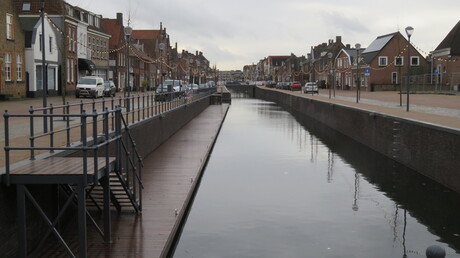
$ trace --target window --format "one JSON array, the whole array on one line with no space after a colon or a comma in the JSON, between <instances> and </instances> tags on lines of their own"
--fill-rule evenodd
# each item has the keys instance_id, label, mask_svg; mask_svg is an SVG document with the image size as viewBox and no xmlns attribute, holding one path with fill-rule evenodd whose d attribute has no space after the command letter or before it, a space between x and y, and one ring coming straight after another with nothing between
<instances>
[{"instance_id":1,"label":"window","mask_svg":"<svg viewBox=\"0 0 460 258\"><path fill-rule=\"evenodd\" d=\"M395 66L403 66L404 64L404 58L401 56L395 56L395 60L394 62Z\"/></svg>"},{"instance_id":2,"label":"window","mask_svg":"<svg viewBox=\"0 0 460 258\"><path fill-rule=\"evenodd\" d=\"M13 15L7 13L6 16L6 36L8 40L13 40L14 38L14 32L13 19Z\"/></svg>"},{"instance_id":3,"label":"window","mask_svg":"<svg viewBox=\"0 0 460 258\"><path fill-rule=\"evenodd\" d=\"M39 45L40 53L42 50L42 42L43 44L42 39L42 34L40 34L39 37Z\"/></svg>"},{"instance_id":4,"label":"window","mask_svg":"<svg viewBox=\"0 0 460 258\"><path fill-rule=\"evenodd\" d=\"M70 28L69 27L68 34L68 50L71 51L72 51L73 47L71 46L73 46L71 38L72 33L72 29Z\"/></svg>"},{"instance_id":5,"label":"window","mask_svg":"<svg viewBox=\"0 0 460 258\"><path fill-rule=\"evenodd\" d=\"M50 35L49 40L49 52L52 53L52 43L53 39Z\"/></svg>"},{"instance_id":6,"label":"window","mask_svg":"<svg viewBox=\"0 0 460 258\"><path fill-rule=\"evenodd\" d=\"M70 67L70 82L74 82L74 60L72 59L69 61L71 62Z\"/></svg>"},{"instance_id":7,"label":"window","mask_svg":"<svg viewBox=\"0 0 460 258\"><path fill-rule=\"evenodd\" d=\"M388 58L385 56L379 56L379 66L387 66L388 64Z\"/></svg>"},{"instance_id":8,"label":"window","mask_svg":"<svg viewBox=\"0 0 460 258\"><path fill-rule=\"evenodd\" d=\"M11 55L10 53L6 53L5 56L5 81L11 81Z\"/></svg>"},{"instance_id":9,"label":"window","mask_svg":"<svg viewBox=\"0 0 460 258\"><path fill-rule=\"evenodd\" d=\"M66 68L67 72L67 81L69 84L70 80L70 59L67 59L67 70Z\"/></svg>"},{"instance_id":10,"label":"window","mask_svg":"<svg viewBox=\"0 0 460 258\"><path fill-rule=\"evenodd\" d=\"M16 76L17 74L16 79L18 81L22 81L22 62L23 64L22 60L22 56L21 55L17 55L16 58Z\"/></svg>"},{"instance_id":11,"label":"window","mask_svg":"<svg viewBox=\"0 0 460 258\"><path fill-rule=\"evenodd\" d=\"M398 73L396 72L392 72L392 84L397 84L398 82Z\"/></svg>"},{"instance_id":12,"label":"window","mask_svg":"<svg viewBox=\"0 0 460 258\"><path fill-rule=\"evenodd\" d=\"M419 57L417 56L411 56L411 66L419 66Z\"/></svg>"}]
</instances>

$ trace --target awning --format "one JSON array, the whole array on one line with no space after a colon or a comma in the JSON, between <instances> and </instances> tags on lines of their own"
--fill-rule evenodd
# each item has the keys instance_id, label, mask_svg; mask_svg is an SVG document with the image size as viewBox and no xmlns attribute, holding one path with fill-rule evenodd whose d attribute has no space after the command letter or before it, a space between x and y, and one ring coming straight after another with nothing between
<instances>
[{"instance_id":1,"label":"awning","mask_svg":"<svg viewBox=\"0 0 460 258\"><path fill-rule=\"evenodd\" d=\"M90 72L90 73L95 70L96 66L95 65L92 61L87 59L79 58L78 60L78 64L79 70L86 70Z\"/></svg>"}]
</instances>

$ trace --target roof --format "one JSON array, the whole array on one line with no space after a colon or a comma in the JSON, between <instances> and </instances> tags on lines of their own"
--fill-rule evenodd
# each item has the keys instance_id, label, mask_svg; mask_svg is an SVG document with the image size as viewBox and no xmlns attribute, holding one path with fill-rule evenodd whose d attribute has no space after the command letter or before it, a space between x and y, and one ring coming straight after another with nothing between
<instances>
[{"instance_id":1,"label":"roof","mask_svg":"<svg viewBox=\"0 0 460 258\"><path fill-rule=\"evenodd\" d=\"M448 34L435 50L438 50L447 48L451 48L450 54L453 55L460 55L460 21L459 21Z\"/></svg>"},{"instance_id":2,"label":"roof","mask_svg":"<svg viewBox=\"0 0 460 258\"><path fill-rule=\"evenodd\" d=\"M160 30L133 30L132 33L132 38L135 39L156 39L160 38Z\"/></svg>"},{"instance_id":3,"label":"roof","mask_svg":"<svg viewBox=\"0 0 460 258\"><path fill-rule=\"evenodd\" d=\"M394 32L396 33L393 33L377 37L366 49L367 50L363 51L363 54L369 53L377 51L377 52L382 50L386 45L398 32Z\"/></svg>"},{"instance_id":4,"label":"roof","mask_svg":"<svg viewBox=\"0 0 460 258\"><path fill-rule=\"evenodd\" d=\"M15 9L18 14L39 14L40 12L41 4L41 0L31 0L25 1L17 0L13 0ZM64 4L64 0L45 0L44 3L44 9L47 14L65 14ZM30 3L30 11L24 11L22 10L24 2Z\"/></svg>"},{"instance_id":5,"label":"roof","mask_svg":"<svg viewBox=\"0 0 460 258\"><path fill-rule=\"evenodd\" d=\"M117 19L110 19L104 18L102 19L101 20L101 27L107 34L111 35L110 39L109 40L109 48L112 49L119 47L124 35L122 35L122 25L118 23L117 24Z\"/></svg>"}]
</instances>

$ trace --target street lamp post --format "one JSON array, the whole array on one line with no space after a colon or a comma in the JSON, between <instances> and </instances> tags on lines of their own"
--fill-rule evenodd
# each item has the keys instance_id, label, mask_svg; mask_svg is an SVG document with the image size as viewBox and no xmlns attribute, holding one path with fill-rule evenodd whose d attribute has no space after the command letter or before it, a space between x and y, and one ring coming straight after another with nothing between
<instances>
[{"instance_id":1,"label":"street lamp post","mask_svg":"<svg viewBox=\"0 0 460 258\"><path fill-rule=\"evenodd\" d=\"M409 112L409 103L410 85L410 81L411 71L410 67L411 65L410 46L410 40L412 35L414 31L414 28L410 26L409 26L405 28L406 33L408 37L408 59L407 78L407 89L406 87L407 95L407 102L406 111Z\"/></svg>"},{"instance_id":2,"label":"street lamp post","mask_svg":"<svg viewBox=\"0 0 460 258\"><path fill-rule=\"evenodd\" d=\"M332 71L332 61L331 63L333 54L334 53L330 52L328 53L329 65L329 79L330 79ZM331 99L331 83L328 83L329 93L329 99Z\"/></svg>"},{"instance_id":3,"label":"street lamp post","mask_svg":"<svg viewBox=\"0 0 460 258\"><path fill-rule=\"evenodd\" d=\"M159 60L160 64L160 87L162 93L163 91L163 79L162 62L163 62L162 59L162 55L165 45L164 43L161 43L159 44L160 56Z\"/></svg>"},{"instance_id":4,"label":"street lamp post","mask_svg":"<svg viewBox=\"0 0 460 258\"><path fill-rule=\"evenodd\" d=\"M126 36L127 40L127 55L126 62L127 60L126 67L126 76L127 94L127 98L128 96L126 108L128 113L130 112L130 83L129 68L130 60L129 56L130 44L130 36L132 32L132 28L129 25L124 28L124 32Z\"/></svg>"},{"instance_id":5,"label":"street lamp post","mask_svg":"<svg viewBox=\"0 0 460 258\"><path fill-rule=\"evenodd\" d=\"M360 102L359 101L360 95L360 77L359 66L360 56L359 51L361 47L361 46L358 42L356 45L355 43L356 52L357 50L356 64L357 70L356 68L357 74L357 88L356 103Z\"/></svg>"},{"instance_id":6,"label":"street lamp post","mask_svg":"<svg viewBox=\"0 0 460 258\"><path fill-rule=\"evenodd\" d=\"M45 42L45 36L44 15L44 4L45 6L44 0L41 0L41 9L40 7L41 22L42 36L40 40L41 40L42 62L42 76L43 106L43 113L47 115L47 110L45 109L47 106L47 92L48 90L46 76L47 69L46 69ZM43 118L43 129L45 133L48 132L47 118L45 115Z\"/></svg>"}]
</instances>

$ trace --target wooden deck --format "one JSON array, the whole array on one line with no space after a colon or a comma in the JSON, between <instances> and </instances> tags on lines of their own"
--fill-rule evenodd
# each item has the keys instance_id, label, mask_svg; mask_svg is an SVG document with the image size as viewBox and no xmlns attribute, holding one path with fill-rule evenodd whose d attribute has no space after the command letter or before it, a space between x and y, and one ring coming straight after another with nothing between
<instances>
[{"instance_id":1,"label":"wooden deck","mask_svg":"<svg viewBox=\"0 0 460 258\"><path fill-rule=\"evenodd\" d=\"M88 235L88 257L165 257L172 243L193 193L194 189L198 184L200 176L211 150L229 107L228 105L217 105L209 107L145 159L142 178L144 187L143 194L143 210L141 214L132 213L112 214L112 244L107 244L103 242L98 234L89 228Z\"/></svg>"},{"instance_id":2,"label":"wooden deck","mask_svg":"<svg viewBox=\"0 0 460 258\"><path fill-rule=\"evenodd\" d=\"M71 180L78 180L83 174L83 159L80 157L52 157L44 159L31 161L24 165L10 171L11 179L11 184L20 183L28 183L26 184L40 183L42 179L49 183L52 183L51 177L65 177ZM106 162L105 158L98 158L96 176L95 178L94 161L93 157L87 157L87 173L89 181L87 182L91 183L100 178L99 172L103 172L106 166ZM109 157L109 163L111 164L115 161L115 157ZM31 178L28 180L25 178Z\"/></svg>"}]
</instances>

